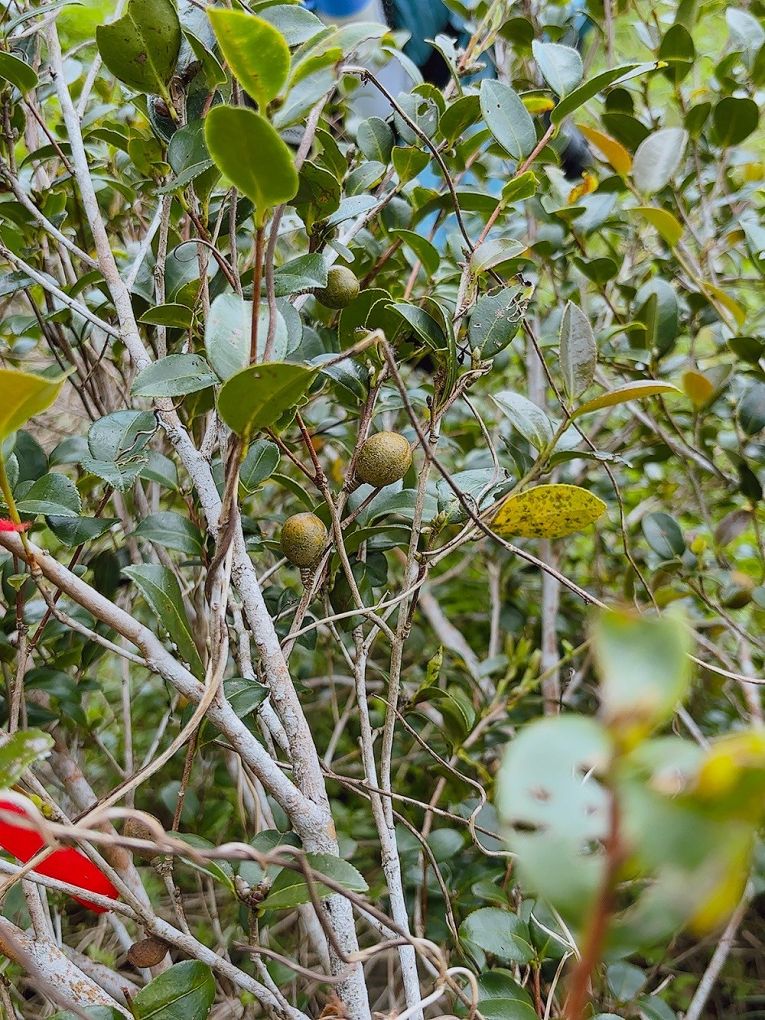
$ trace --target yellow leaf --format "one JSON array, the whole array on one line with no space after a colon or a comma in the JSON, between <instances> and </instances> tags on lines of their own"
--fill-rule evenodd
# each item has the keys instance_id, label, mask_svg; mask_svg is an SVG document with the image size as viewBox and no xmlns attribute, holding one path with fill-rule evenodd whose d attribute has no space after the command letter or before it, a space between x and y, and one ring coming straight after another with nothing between
<instances>
[{"instance_id":1,"label":"yellow leaf","mask_svg":"<svg viewBox=\"0 0 765 1020\"><path fill-rule=\"evenodd\" d=\"M702 936L721 927L732 913L740 900L745 887L749 868L750 844L741 834L740 845L731 847L727 854L716 855L702 865L701 870L693 877L701 904L689 920L689 929L698 936Z\"/></svg>"},{"instance_id":2,"label":"yellow leaf","mask_svg":"<svg viewBox=\"0 0 765 1020\"><path fill-rule=\"evenodd\" d=\"M573 412L572 418L576 418L600 409L666 392L679 392L673 384L651 380L640 380L635 382L625 384L588 401Z\"/></svg>"},{"instance_id":3,"label":"yellow leaf","mask_svg":"<svg viewBox=\"0 0 765 1020\"><path fill-rule=\"evenodd\" d=\"M501 506L492 523L494 529L500 536L535 538L561 538L584 529L600 517L606 509L606 503L585 489L567 484L550 484L539 486L509 497Z\"/></svg>"},{"instance_id":4,"label":"yellow leaf","mask_svg":"<svg viewBox=\"0 0 765 1020\"><path fill-rule=\"evenodd\" d=\"M715 386L706 376L695 370L687 370L682 377L682 385L684 391L696 408L702 408L709 400L715 391Z\"/></svg>"},{"instance_id":5,"label":"yellow leaf","mask_svg":"<svg viewBox=\"0 0 765 1020\"><path fill-rule=\"evenodd\" d=\"M720 287L708 282L703 282L702 286L707 295L711 295L714 299L731 313L739 326L742 326L746 320L746 311L741 305L728 295L728 293Z\"/></svg>"},{"instance_id":6,"label":"yellow leaf","mask_svg":"<svg viewBox=\"0 0 765 1020\"><path fill-rule=\"evenodd\" d=\"M584 170L582 177L582 182L571 189L567 201L569 205L574 204L586 195L590 194L596 190L598 186L598 181L594 174Z\"/></svg>"},{"instance_id":7,"label":"yellow leaf","mask_svg":"<svg viewBox=\"0 0 765 1020\"><path fill-rule=\"evenodd\" d=\"M673 214L666 210L650 206L633 207L628 211L639 215L651 224L670 247L674 247L679 241L683 233L683 226Z\"/></svg>"},{"instance_id":8,"label":"yellow leaf","mask_svg":"<svg viewBox=\"0 0 765 1020\"><path fill-rule=\"evenodd\" d=\"M614 138L601 131L583 124L578 124L577 127L587 140L620 175L628 175L632 168L632 157L626 148Z\"/></svg>"},{"instance_id":9,"label":"yellow leaf","mask_svg":"<svg viewBox=\"0 0 765 1020\"><path fill-rule=\"evenodd\" d=\"M530 114L541 114L552 110L556 105L553 99L547 96L531 95L522 97L522 102Z\"/></svg>"},{"instance_id":10,"label":"yellow leaf","mask_svg":"<svg viewBox=\"0 0 765 1020\"><path fill-rule=\"evenodd\" d=\"M32 417L47 409L56 399L65 380L61 378L52 380L38 375L9 369L0 369L0 441L21 427Z\"/></svg>"}]
</instances>

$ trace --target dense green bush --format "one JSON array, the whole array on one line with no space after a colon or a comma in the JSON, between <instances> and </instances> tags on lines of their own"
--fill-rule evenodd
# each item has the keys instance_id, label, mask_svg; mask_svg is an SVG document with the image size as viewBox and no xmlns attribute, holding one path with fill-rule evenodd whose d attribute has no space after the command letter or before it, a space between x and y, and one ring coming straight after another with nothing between
<instances>
[{"instance_id":1,"label":"dense green bush","mask_svg":"<svg viewBox=\"0 0 765 1020\"><path fill-rule=\"evenodd\" d=\"M328 27L296 3L135 0L120 3L2 5L0 196L0 490L2 721L7 735L0 749L2 1015L173 1018L468 1015L493 1020L755 1016L762 1000L759 830L765 802L763 477L763 132L759 124L765 81L762 4L588 2L586 34L561 4L446 0L467 25L465 39L436 38L450 77L443 90L418 80L400 34L369 24ZM376 75L392 59L412 76L411 92L391 96ZM570 170L571 138L588 143L589 166ZM378 102L380 115L359 116L359 96Z\"/></svg>"}]
</instances>

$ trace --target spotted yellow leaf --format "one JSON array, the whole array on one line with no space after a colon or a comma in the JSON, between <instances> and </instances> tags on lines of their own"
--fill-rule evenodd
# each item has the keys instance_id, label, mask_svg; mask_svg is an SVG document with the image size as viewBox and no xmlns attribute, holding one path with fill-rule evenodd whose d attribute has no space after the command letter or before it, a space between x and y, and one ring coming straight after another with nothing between
<instances>
[{"instance_id":1,"label":"spotted yellow leaf","mask_svg":"<svg viewBox=\"0 0 765 1020\"><path fill-rule=\"evenodd\" d=\"M577 127L586 139L617 172L623 175L628 175L632 168L632 157L626 148L609 135L601 131L583 124L578 124Z\"/></svg>"},{"instance_id":2,"label":"spotted yellow leaf","mask_svg":"<svg viewBox=\"0 0 765 1020\"><path fill-rule=\"evenodd\" d=\"M492 522L493 529L502 537L560 538L583 530L600 517L606 509L606 504L599 498L581 487L564 484L545 484L509 497L501 506Z\"/></svg>"}]
</instances>

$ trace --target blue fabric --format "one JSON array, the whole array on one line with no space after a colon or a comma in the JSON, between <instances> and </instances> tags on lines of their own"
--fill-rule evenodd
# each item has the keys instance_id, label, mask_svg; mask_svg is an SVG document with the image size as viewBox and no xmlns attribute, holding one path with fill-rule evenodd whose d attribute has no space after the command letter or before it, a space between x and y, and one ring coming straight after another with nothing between
<instances>
[{"instance_id":1,"label":"blue fabric","mask_svg":"<svg viewBox=\"0 0 765 1020\"><path fill-rule=\"evenodd\" d=\"M310 9L329 17L349 17L362 11L368 5L368 0L305 0L305 5Z\"/></svg>"}]
</instances>

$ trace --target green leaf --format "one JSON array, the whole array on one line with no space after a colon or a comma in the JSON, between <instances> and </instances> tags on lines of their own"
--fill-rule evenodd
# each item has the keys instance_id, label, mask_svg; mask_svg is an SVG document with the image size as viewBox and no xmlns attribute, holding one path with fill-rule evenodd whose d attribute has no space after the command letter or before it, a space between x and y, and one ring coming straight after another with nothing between
<instances>
[{"instance_id":1,"label":"green leaf","mask_svg":"<svg viewBox=\"0 0 765 1020\"><path fill-rule=\"evenodd\" d=\"M246 366L249 359L252 303L233 293L225 293L217 296L212 303L205 328L205 348L212 366L221 380L225 380Z\"/></svg>"},{"instance_id":2,"label":"green leaf","mask_svg":"<svg viewBox=\"0 0 765 1020\"><path fill-rule=\"evenodd\" d=\"M0 442L27 423L31 418L50 407L58 397L65 380L61 378L53 380L28 373L10 369L0 368Z\"/></svg>"},{"instance_id":3,"label":"green leaf","mask_svg":"<svg viewBox=\"0 0 765 1020\"><path fill-rule=\"evenodd\" d=\"M174 574L168 569L160 565L152 564L141 564L123 568L123 573L133 580L158 620L165 629L194 674L198 677L204 676L204 669L198 652L193 640L191 630L186 614L179 584Z\"/></svg>"},{"instance_id":4,"label":"green leaf","mask_svg":"<svg viewBox=\"0 0 765 1020\"><path fill-rule=\"evenodd\" d=\"M492 522L492 528L499 534L506 537L547 538L561 538L583 530L600 517L608 509L602 500L587 490L576 486L564 484L537 485L539 486L511 496L503 503Z\"/></svg>"},{"instance_id":5,"label":"green leaf","mask_svg":"<svg viewBox=\"0 0 765 1020\"><path fill-rule=\"evenodd\" d=\"M260 439L250 444L249 448L240 469L240 484L250 493L254 492L260 485L264 481L271 476L279 464L280 454L278 446L269 440Z\"/></svg>"},{"instance_id":6,"label":"green leaf","mask_svg":"<svg viewBox=\"0 0 765 1020\"><path fill-rule=\"evenodd\" d=\"M374 160L386 165L390 163L394 144L394 137L392 129L385 121L378 117L370 117L360 123L357 132L357 144L363 155L369 160Z\"/></svg>"},{"instance_id":7,"label":"green leaf","mask_svg":"<svg viewBox=\"0 0 765 1020\"><path fill-rule=\"evenodd\" d=\"M217 401L218 411L224 422L237 434L246 436L255 431L274 425L284 412L296 408L317 374L318 369L290 363L268 362L270 363L253 365L233 375L221 388Z\"/></svg>"},{"instance_id":8,"label":"green leaf","mask_svg":"<svg viewBox=\"0 0 765 1020\"><path fill-rule=\"evenodd\" d=\"M155 543L166 548L177 550L193 556L201 556L204 544L203 537L198 527L182 515L172 511L159 511L141 520L135 530L134 535Z\"/></svg>"},{"instance_id":9,"label":"green leaf","mask_svg":"<svg viewBox=\"0 0 765 1020\"><path fill-rule=\"evenodd\" d=\"M88 1020L124 1020L124 1013L112 1007L106 1006L91 1006L82 1008L76 1014L68 1011L57 1012L50 1020L81 1020L84 1016Z\"/></svg>"},{"instance_id":10,"label":"green leaf","mask_svg":"<svg viewBox=\"0 0 765 1020\"><path fill-rule=\"evenodd\" d=\"M47 524L60 542L69 547L75 547L97 539L119 523L119 519L110 518L72 517L67 516L49 515L47 519Z\"/></svg>"},{"instance_id":11,"label":"green leaf","mask_svg":"<svg viewBox=\"0 0 765 1020\"><path fill-rule=\"evenodd\" d=\"M311 902L310 893L302 872L284 869L276 878L267 897L262 904L262 909L291 909L301 904ZM367 891L368 886L362 875L349 862L328 854L306 854L306 861L317 872L341 884L351 892L362 893ZM334 894L332 890L317 880L315 884L318 896L322 899Z\"/></svg>"},{"instance_id":12,"label":"green leaf","mask_svg":"<svg viewBox=\"0 0 765 1020\"><path fill-rule=\"evenodd\" d=\"M392 237L401 240L404 246L412 251L416 259L420 261L426 273L432 277L437 272L441 257L436 247L419 233L401 228L389 231Z\"/></svg>"},{"instance_id":13,"label":"green leaf","mask_svg":"<svg viewBox=\"0 0 765 1020\"><path fill-rule=\"evenodd\" d=\"M485 79L481 82L480 95L481 110L486 123L496 141L507 151L510 156L518 160L529 155L537 143L536 131L532 120L522 101L509 85L489 79Z\"/></svg>"},{"instance_id":14,"label":"green leaf","mask_svg":"<svg viewBox=\"0 0 765 1020\"><path fill-rule=\"evenodd\" d=\"M713 111L713 122L716 135L721 145L728 147L735 146L741 143L756 130L759 122L759 109L757 105L752 99L745 97L726 96L717 103Z\"/></svg>"},{"instance_id":15,"label":"green leaf","mask_svg":"<svg viewBox=\"0 0 765 1020\"><path fill-rule=\"evenodd\" d=\"M35 729L14 732L11 736L4 737L0 746L0 789L5 790L14 786L20 779L28 767L48 755L54 744L53 738L48 734Z\"/></svg>"},{"instance_id":16,"label":"green leaf","mask_svg":"<svg viewBox=\"0 0 765 1020\"><path fill-rule=\"evenodd\" d=\"M675 392L680 392L673 384L651 380L640 380L625 384L587 402L576 409L572 415L572 420L600 409L613 406L630 401L664 393Z\"/></svg>"},{"instance_id":17,"label":"green leaf","mask_svg":"<svg viewBox=\"0 0 765 1020\"><path fill-rule=\"evenodd\" d=\"M153 980L136 994L131 1001L131 1008L136 1020L206 1020L215 999L216 987L212 972L208 966L198 961L184 961L173 966Z\"/></svg>"},{"instance_id":18,"label":"green leaf","mask_svg":"<svg viewBox=\"0 0 765 1020\"><path fill-rule=\"evenodd\" d=\"M646 540L651 548L664 559L671 559L682 556L685 551L686 547L682 532L676 521L669 515L663 512L654 512L642 517L641 526Z\"/></svg>"},{"instance_id":19,"label":"green leaf","mask_svg":"<svg viewBox=\"0 0 765 1020\"><path fill-rule=\"evenodd\" d=\"M217 106L208 113L205 122L205 137L209 151L215 163L228 180L250 199L255 207L257 224L262 227L265 223L269 210L294 198L298 189L298 178L292 153L277 132L266 119L251 109Z\"/></svg>"},{"instance_id":20,"label":"green leaf","mask_svg":"<svg viewBox=\"0 0 765 1020\"><path fill-rule=\"evenodd\" d=\"M484 241L476 247L471 257L471 266L475 274L486 272L516 258L527 250L527 244L511 238L499 238Z\"/></svg>"},{"instance_id":21,"label":"green leaf","mask_svg":"<svg viewBox=\"0 0 765 1020\"><path fill-rule=\"evenodd\" d=\"M0 52L0 77L14 85L23 94L33 90L38 84L38 76L32 67L23 60L7 52Z\"/></svg>"},{"instance_id":22,"label":"green leaf","mask_svg":"<svg viewBox=\"0 0 765 1020\"><path fill-rule=\"evenodd\" d=\"M739 403L737 410L737 417L739 424L746 435L752 436L761 431L765 426L765 383L757 381L750 384L745 391Z\"/></svg>"},{"instance_id":23,"label":"green leaf","mask_svg":"<svg viewBox=\"0 0 765 1020\"><path fill-rule=\"evenodd\" d=\"M226 75L218 59L204 43L201 39L187 28L182 26L183 35L191 48L195 56L202 66L202 72L208 86L211 90L226 82Z\"/></svg>"},{"instance_id":24,"label":"green leaf","mask_svg":"<svg viewBox=\"0 0 765 1020\"><path fill-rule=\"evenodd\" d=\"M611 755L610 737L595 719L569 715L541 720L526 726L508 747L497 777L496 805L510 849L517 855L517 865L525 893L532 891L546 898L556 907L583 918L602 881L604 859L602 844L608 830L608 794L598 781L597 771L606 767Z\"/></svg>"},{"instance_id":25,"label":"green leaf","mask_svg":"<svg viewBox=\"0 0 765 1020\"><path fill-rule=\"evenodd\" d=\"M324 30L324 26L320 19L303 7L290 4L279 4L259 10L259 15L280 31L289 47L300 46Z\"/></svg>"},{"instance_id":26,"label":"green leaf","mask_svg":"<svg viewBox=\"0 0 765 1020\"><path fill-rule=\"evenodd\" d=\"M658 55L661 60L669 64L664 73L672 82L679 83L687 76L691 69L696 55L692 37L686 27L679 23L674 23L664 35L659 48Z\"/></svg>"},{"instance_id":27,"label":"green leaf","mask_svg":"<svg viewBox=\"0 0 765 1020\"><path fill-rule=\"evenodd\" d=\"M227 679L224 683L224 693L236 715L241 719L252 713L265 701L269 694L269 688L253 680L240 677Z\"/></svg>"},{"instance_id":28,"label":"green leaf","mask_svg":"<svg viewBox=\"0 0 765 1020\"><path fill-rule=\"evenodd\" d=\"M245 90L255 100L262 113L287 83L290 66L290 54L287 42L277 28L264 19L243 11L211 8L207 12L222 53L235 77Z\"/></svg>"},{"instance_id":29,"label":"green leaf","mask_svg":"<svg viewBox=\"0 0 765 1020\"><path fill-rule=\"evenodd\" d=\"M571 400L577 398L589 387L593 380L597 363L597 346L589 320L580 307L569 300L562 316L560 332L560 359L566 393Z\"/></svg>"},{"instance_id":30,"label":"green leaf","mask_svg":"<svg viewBox=\"0 0 765 1020\"><path fill-rule=\"evenodd\" d=\"M660 64L653 62L640 64L628 64L605 71L586 82L574 90L560 102L551 113L551 122L557 126L570 114L609 86L620 84L657 68Z\"/></svg>"},{"instance_id":31,"label":"green leaf","mask_svg":"<svg viewBox=\"0 0 765 1020\"><path fill-rule=\"evenodd\" d=\"M522 297L522 288L510 286L493 295L484 295L477 301L471 313L468 336L471 347L479 352L482 359L490 359L494 357L508 346L516 336L520 328L526 304Z\"/></svg>"},{"instance_id":32,"label":"green leaf","mask_svg":"<svg viewBox=\"0 0 765 1020\"><path fill-rule=\"evenodd\" d=\"M415 305L404 302L390 304L389 308L400 316L414 331L421 341L434 351L438 352L446 350L447 345L447 337L441 326L429 313Z\"/></svg>"},{"instance_id":33,"label":"green leaf","mask_svg":"<svg viewBox=\"0 0 765 1020\"><path fill-rule=\"evenodd\" d=\"M604 612L598 618L593 628L593 652L600 683L600 695L603 718L607 726L631 742L640 739L672 717L677 705L684 698L690 683L690 640L688 630L680 620L667 616L655 618L633 616L623 612Z\"/></svg>"},{"instance_id":34,"label":"green leaf","mask_svg":"<svg viewBox=\"0 0 765 1020\"><path fill-rule=\"evenodd\" d=\"M634 156L632 174L635 185L642 193L650 195L660 190L668 184L680 165L688 138L687 132L681 128L672 127L659 130L648 136L639 146Z\"/></svg>"},{"instance_id":35,"label":"green leaf","mask_svg":"<svg viewBox=\"0 0 765 1020\"><path fill-rule=\"evenodd\" d=\"M219 380L204 358L195 354L173 354L152 363L141 371L133 383L132 390L133 395L147 397L172 397L185 395L205 389L216 384Z\"/></svg>"},{"instance_id":36,"label":"green leaf","mask_svg":"<svg viewBox=\"0 0 765 1020\"><path fill-rule=\"evenodd\" d=\"M620 1002L629 1002L633 1001L645 985L647 981L647 976L643 970L625 961L618 961L609 965L606 972L606 977L609 989L615 998Z\"/></svg>"},{"instance_id":37,"label":"green leaf","mask_svg":"<svg viewBox=\"0 0 765 1020\"><path fill-rule=\"evenodd\" d=\"M533 55L542 76L550 87L561 99L572 92L581 82L583 75L583 64L579 53L573 48L555 43L546 43L535 40L531 43Z\"/></svg>"},{"instance_id":38,"label":"green leaf","mask_svg":"<svg viewBox=\"0 0 765 1020\"><path fill-rule=\"evenodd\" d=\"M279 268L274 275L275 293L277 297L289 296L306 292L315 288L325 287L327 283L328 268L325 258L319 253L309 253L292 260Z\"/></svg>"},{"instance_id":39,"label":"green leaf","mask_svg":"<svg viewBox=\"0 0 765 1020\"><path fill-rule=\"evenodd\" d=\"M554 432L554 428L550 419L544 411L531 401L519 394L506 390L493 395L493 399L503 413L517 430L532 446L541 451L551 442Z\"/></svg>"},{"instance_id":40,"label":"green leaf","mask_svg":"<svg viewBox=\"0 0 765 1020\"><path fill-rule=\"evenodd\" d=\"M63 517L75 517L79 515L82 508L80 496L74 483L62 473L52 472L38 479L17 503L18 513L38 515L55 515Z\"/></svg>"},{"instance_id":41,"label":"green leaf","mask_svg":"<svg viewBox=\"0 0 765 1020\"><path fill-rule=\"evenodd\" d=\"M420 174L429 162L429 153L423 149L412 146L396 146L392 152L392 162L401 184L407 184Z\"/></svg>"},{"instance_id":42,"label":"green leaf","mask_svg":"<svg viewBox=\"0 0 765 1020\"><path fill-rule=\"evenodd\" d=\"M168 303L151 308L140 317L139 322L145 324L162 326L185 329L190 329L193 319L193 310L185 305L174 303Z\"/></svg>"},{"instance_id":43,"label":"green leaf","mask_svg":"<svg viewBox=\"0 0 765 1020\"><path fill-rule=\"evenodd\" d=\"M136 91L154 94L166 94L166 87L175 69L182 40L181 29L175 5L169 0L129 0L125 15L112 23L98 26L96 30L96 41L104 64L118 79Z\"/></svg>"},{"instance_id":44,"label":"green leaf","mask_svg":"<svg viewBox=\"0 0 765 1020\"><path fill-rule=\"evenodd\" d=\"M640 288L634 299L637 310L634 317L645 325L645 331L636 331L635 340L642 346L649 349L655 348L660 354L668 353L674 346L679 330L679 306L677 296L671 284L660 277L654 277Z\"/></svg>"},{"instance_id":45,"label":"green leaf","mask_svg":"<svg viewBox=\"0 0 765 1020\"><path fill-rule=\"evenodd\" d=\"M511 911L492 907L487 907L471 912L462 923L459 930L460 937L471 949L476 946L506 963L527 964L535 958L527 923Z\"/></svg>"}]
</instances>

